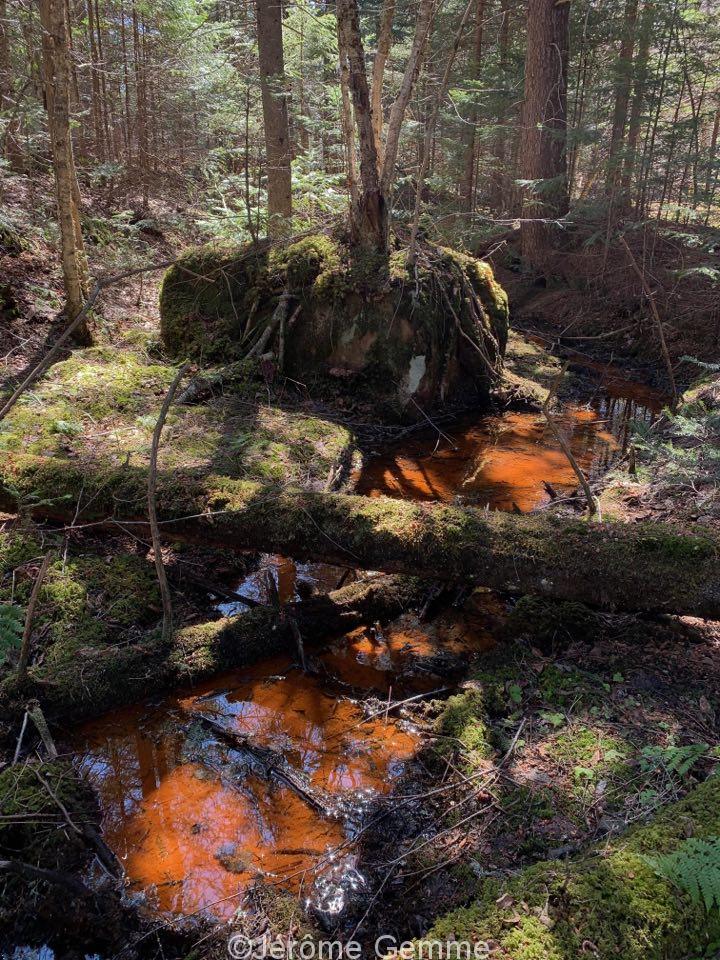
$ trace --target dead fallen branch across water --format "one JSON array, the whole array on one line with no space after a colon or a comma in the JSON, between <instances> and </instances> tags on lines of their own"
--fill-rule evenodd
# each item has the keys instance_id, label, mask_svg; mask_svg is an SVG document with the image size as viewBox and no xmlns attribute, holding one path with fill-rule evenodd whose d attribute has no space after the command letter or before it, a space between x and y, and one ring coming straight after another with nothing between
<instances>
[{"instance_id":1,"label":"dead fallen branch across water","mask_svg":"<svg viewBox=\"0 0 720 960\"><path fill-rule=\"evenodd\" d=\"M267 778L275 778L290 788L310 806L324 816L331 818L336 815L336 806L326 793L307 782L305 778L287 762L281 753L257 743L250 737L228 729L223 723L199 711L190 711L191 718L210 730L216 738L220 739L234 750L250 755Z\"/></svg>"}]
</instances>

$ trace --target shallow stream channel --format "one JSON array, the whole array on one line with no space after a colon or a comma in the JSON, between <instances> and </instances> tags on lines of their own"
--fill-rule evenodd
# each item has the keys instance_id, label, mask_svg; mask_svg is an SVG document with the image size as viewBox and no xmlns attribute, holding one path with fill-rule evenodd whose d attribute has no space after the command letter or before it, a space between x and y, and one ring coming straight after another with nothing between
<instances>
[{"instance_id":1,"label":"shallow stream channel","mask_svg":"<svg viewBox=\"0 0 720 960\"><path fill-rule=\"evenodd\" d=\"M369 624L312 651L305 673L289 658L274 659L94 720L77 731L73 746L78 764L99 793L105 838L124 866L129 892L140 894L151 913L231 918L256 880L294 893L320 920L340 917L349 902L373 896L357 843L371 811L384 801L393 803L426 735L412 708L424 700L447 695L462 679L470 660L492 647L506 604L490 592L477 591L461 605L448 604L436 615L407 614L389 625ZM576 490L576 477L540 413L512 412L468 419L417 434L368 458L354 479L358 494L468 503L489 509L530 511ZM661 397L607 372L597 378L584 404L565 404L561 425L582 468L596 478L624 446L634 425L653 422L661 407ZM257 569L233 588L261 603L274 591L281 602L332 589L359 573L319 564L298 565L282 557L264 556ZM246 608L239 600L218 604L223 616L242 616Z\"/></svg>"}]
</instances>

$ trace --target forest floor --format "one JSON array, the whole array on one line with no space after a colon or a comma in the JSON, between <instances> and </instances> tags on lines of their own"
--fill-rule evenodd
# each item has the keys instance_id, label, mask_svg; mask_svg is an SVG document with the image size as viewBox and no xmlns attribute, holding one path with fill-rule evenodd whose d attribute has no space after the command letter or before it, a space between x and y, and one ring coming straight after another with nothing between
<instances>
[{"instance_id":1,"label":"forest floor","mask_svg":"<svg viewBox=\"0 0 720 960\"><path fill-rule=\"evenodd\" d=\"M576 895L574 871L613 862L618 838L631 836L672 804L710 783L720 761L720 625L687 617L600 614L578 604L492 596L483 590L423 592L426 617L407 614L399 627L368 625L357 641L365 647L382 646L382 634L433 635L440 643L448 622L475 636L476 649L463 650L461 662L434 649L393 662L390 683L402 686L429 675L436 686L451 686L453 696L421 698L398 712L423 745L395 783L389 800L379 797L359 842L357 866L373 892L348 895L350 903L339 921L318 911L298 914L296 900L260 883L247 903L255 934L264 927L298 936L336 929L347 938L363 920L359 936L371 942L375 933L418 938L432 929L477 940L483 933L500 959L716 956L718 933L686 895L662 882L639 860L620 864L624 886L606 875ZM71 885L89 883L88 862L97 850L83 828L100 825L99 793L90 789L68 758L77 748L71 700L79 715L97 717L110 704L126 703L149 691L143 675L149 663L157 671L154 702L173 680L206 677L234 665L221 659L221 647L192 632L194 624L217 621L217 587L245 590L257 558L222 555L196 544L166 554L177 622L186 640L159 657L153 638L160 613L155 571L146 545L128 531L111 538L74 523L69 531L7 517L0 534L0 600L26 603L40 557L56 550L35 633L33 683L50 716L61 757L50 763L29 752L19 765L11 765L24 706L18 702L11 678L2 678L4 765L0 768L0 849L5 854L62 875L51 887L36 878L7 880L0 896L0 933L11 946L49 942L60 957L100 952L105 957L225 956L228 928L155 913L137 892L123 898L111 877L94 877L92 896ZM97 319L101 344L111 352L73 358L54 368L34 394L45 410L55 405L53 429L26 431L21 442L75 457L95 444L113 442L113 457L139 457L153 418L146 417L148 398L157 404L166 387L169 367L152 360L158 346L157 273L107 290ZM628 522L657 519L719 531L720 390L707 370L676 411L638 425L633 438L635 474L626 456L594 481L604 515ZM167 465L187 460L189 434L196 457L225 457L224 465L263 479L269 467L321 489L354 444L341 422L314 433L317 410L281 411L263 387L260 406L268 420L238 423L240 414L218 402L206 414L192 410L172 422L166 450ZM58 314L61 279L55 265L51 183L14 177L5 184L0 269L4 273L0 351L5 355L5 376L13 381L35 359L63 326ZM593 339L568 341L566 317L568 291L544 291L522 302L514 316L528 338L514 338L510 347L511 374L541 397L561 368L557 358L538 344L548 340L562 357L580 346L562 393L566 402L589 404L608 362L641 382L639 390L663 382L657 350L648 341L646 324L630 309L631 326L615 339L596 338L600 315L579 335ZM145 216L132 212L133 204L88 203L91 272L173 258L181 247L202 239L192 227L193 211L181 198L155 202ZM682 838L720 833L717 801L706 802L706 817L669 807ZM356 686L337 698L354 700L361 717L383 707L378 666L368 690ZM675 355L704 356L712 305L691 333L684 327ZM338 651L312 648L323 670L338 670ZM631 917L622 912L637 877L651 892L633 899ZM113 378L142 360L142 380ZM583 499L543 508L580 511ZM644 852L666 849L667 840L648 839ZM688 382L699 372L687 363L679 374ZM215 435L210 426L228 416L228 429ZM227 436L245 436L245 442L229 450Z\"/></svg>"}]
</instances>

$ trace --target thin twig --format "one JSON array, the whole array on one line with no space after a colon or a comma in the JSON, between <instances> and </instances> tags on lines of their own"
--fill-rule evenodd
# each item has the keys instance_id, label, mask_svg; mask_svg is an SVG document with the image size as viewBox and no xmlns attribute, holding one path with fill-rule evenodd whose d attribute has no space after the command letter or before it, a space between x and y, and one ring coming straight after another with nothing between
<instances>
[{"instance_id":1,"label":"thin twig","mask_svg":"<svg viewBox=\"0 0 720 960\"><path fill-rule=\"evenodd\" d=\"M591 489L587 478L578 463L569 444L557 424L550 410L552 401L567 370L568 364L566 363L558 376L552 384L549 390L542 407L542 411L551 430L577 477L584 492L588 505L588 509L591 516L596 516L601 519L599 504Z\"/></svg>"}]
</instances>

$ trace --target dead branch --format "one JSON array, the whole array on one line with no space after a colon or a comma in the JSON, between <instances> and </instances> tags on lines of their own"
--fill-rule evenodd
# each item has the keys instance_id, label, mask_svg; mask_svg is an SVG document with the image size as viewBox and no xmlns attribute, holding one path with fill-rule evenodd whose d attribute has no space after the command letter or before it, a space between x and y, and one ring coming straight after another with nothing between
<instances>
[{"instance_id":1,"label":"dead branch","mask_svg":"<svg viewBox=\"0 0 720 960\"><path fill-rule=\"evenodd\" d=\"M678 393L672 363L665 336L663 326L655 300L655 296L648 284L644 273L640 268L627 243L624 236L620 234L620 241L630 261L632 267L640 280L645 295L648 300L654 319L671 388L671 409L675 410L678 400Z\"/></svg>"},{"instance_id":2,"label":"dead branch","mask_svg":"<svg viewBox=\"0 0 720 960\"><path fill-rule=\"evenodd\" d=\"M17 671L17 680L19 684L24 684L27 678L27 671L30 654L30 642L34 615L40 590L52 557L52 552L48 552L44 557L34 583L27 609L26 614Z\"/></svg>"},{"instance_id":3,"label":"dead branch","mask_svg":"<svg viewBox=\"0 0 720 960\"><path fill-rule=\"evenodd\" d=\"M85 898L90 898L94 896L91 890L77 878L69 874L54 870L34 866L21 861L13 860L0 860L0 872L11 873L28 880L42 880L49 883L67 888L76 895Z\"/></svg>"},{"instance_id":4,"label":"dead branch","mask_svg":"<svg viewBox=\"0 0 720 960\"><path fill-rule=\"evenodd\" d=\"M568 460L580 483L586 498L590 515L602 520L598 502L591 489L587 478L578 463L566 439L555 420L551 410L551 404L566 372L568 364L566 363L550 388L543 404L542 411L549 426L554 436Z\"/></svg>"},{"instance_id":5,"label":"dead branch","mask_svg":"<svg viewBox=\"0 0 720 960\"><path fill-rule=\"evenodd\" d=\"M163 640L168 641L172 635L173 627L172 602L169 584L162 557L162 547L157 517L156 503L157 457L161 435L166 417L180 383L187 369L187 363L177 373L164 399L153 434L148 472L147 490L148 516L153 548L155 564L161 593L163 612Z\"/></svg>"},{"instance_id":6,"label":"dead branch","mask_svg":"<svg viewBox=\"0 0 720 960\"><path fill-rule=\"evenodd\" d=\"M336 816L336 808L332 799L322 791L306 782L302 775L290 765L280 753L270 748L259 745L247 736L228 729L220 722L199 711L191 711L190 716L235 750L249 754L259 765L266 778L273 776L289 787L314 809L330 819Z\"/></svg>"}]
</instances>

